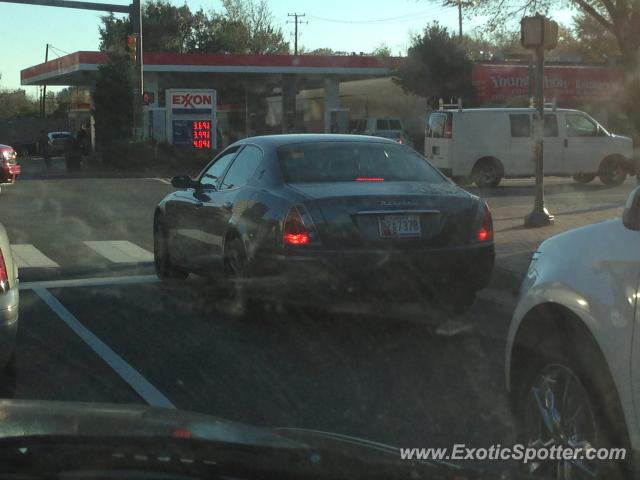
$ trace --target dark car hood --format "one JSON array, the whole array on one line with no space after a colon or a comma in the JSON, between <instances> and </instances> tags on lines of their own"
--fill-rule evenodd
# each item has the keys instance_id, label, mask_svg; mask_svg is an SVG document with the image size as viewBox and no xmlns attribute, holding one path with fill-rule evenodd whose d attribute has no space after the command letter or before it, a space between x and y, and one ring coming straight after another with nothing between
<instances>
[{"instance_id":1,"label":"dark car hood","mask_svg":"<svg viewBox=\"0 0 640 480\"><path fill-rule=\"evenodd\" d=\"M183 435L188 431L190 438L198 440L226 442L241 445L271 446L277 448L300 448L301 444L283 437L265 428L254 427L197 413L140 405L18 400L1 400L0 405L0 420L2 427L0 437L43 436L55 436L140 437L167 437Z\"/></svg>"},{"instance_id":2,"label":"dark car hood","mask_svg":"<svg viewBox=\"0 0 640 480\"><path fill-rule=\"evenodd\" d=\"M412 462L401 462L398 448L392 446L341 434L297 428L270 428L256 427L197 413L139 405L20 400L1 400L0 405L0 421L2 425L0 446L10 438L71 438L124 438L129 439L188 438L192 441L217 442L240 447L251 447L308 452L311 459L315 454L318 459L328 454L356 459L364 465L397 465L399 469L409 467ZM419 461L425 468L454 474L459 471L474 479L480 472L467 470L451 463Z\"/></svg>"}]
</instances>

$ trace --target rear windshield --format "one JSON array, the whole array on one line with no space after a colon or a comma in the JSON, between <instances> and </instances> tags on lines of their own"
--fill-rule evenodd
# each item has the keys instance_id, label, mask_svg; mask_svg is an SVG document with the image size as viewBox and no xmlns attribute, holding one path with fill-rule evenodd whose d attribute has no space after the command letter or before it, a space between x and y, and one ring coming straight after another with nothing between
<instances>
[{"instance_id":1,"label":"rear windshield","mask_svg":"<svg viewBox=\"0 0 640 480\"><path fill-rule=\"evenodd\" d=\"M446 183L444 177L422 157L409 147L387 143L341 142L319 142L283 146L277 150L286 183L346 182L375 180L380 181L413 181L435 183Z\"/></svg>"}]
</instances>

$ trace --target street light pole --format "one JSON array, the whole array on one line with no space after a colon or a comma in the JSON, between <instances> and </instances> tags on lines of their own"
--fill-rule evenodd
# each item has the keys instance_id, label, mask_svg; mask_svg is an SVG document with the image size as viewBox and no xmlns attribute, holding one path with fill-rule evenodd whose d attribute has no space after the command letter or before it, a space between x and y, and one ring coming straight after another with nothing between
<instances>
[{"instance_id":1,"label":"street light pole","mask_svg":"<svg viewBox=\"0 0 640 480\"><path fill-rule=\"evenodd\" d=\"M553 223L554 217L550 215L544 204L544 108L544 49L553 49L557 45L558 31L558 24L541 15L537 14L532 17L526 17L521 20L521 43L523 47L534 50L535 54L536 69L535 78L536 82L535 89L537 115L535 116L534 141L533 151L535 163L535 194L533 210L524 218L524 226L530 228L546 226Z\"/></svg>"},{"instance_id":2,"label":"street light pole","mask_svg":"<svg viewBox=\"0 0 640 480\"><path fill-rule=\"evenodd\" d=\"M535 155L535 194L533 210L525 217L524 222L525 227L538 227L553 224L554 218L552 214L551 216L545 206L544 199L544 166L543 162L544 156L544 48L541 46L536 48L535 52L536 62L536 84L535 88L537 116L534 129L535 133L534 153Z\"/></svg>"}]
</instances>

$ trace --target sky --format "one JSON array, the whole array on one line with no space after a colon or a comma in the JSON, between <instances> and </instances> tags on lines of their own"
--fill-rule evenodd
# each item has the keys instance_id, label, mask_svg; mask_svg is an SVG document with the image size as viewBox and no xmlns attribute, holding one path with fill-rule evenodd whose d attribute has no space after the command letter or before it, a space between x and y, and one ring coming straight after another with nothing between
<instances>
[{"instance_id":1,"label":"sky","mask_svg":"<svg viewBox=\"0 0 640 480\"><path fill-rule=\"evenodd\" d=\"M340 51L370 52L382 43L390 47L393 55L405 55L411 34L418 33L429 23L435 20L456 31L458 27L457 9L441 7L439 3L425 0L270 0L269 4L275 22L280 24L293 46L293 27L287 14L296 12L306 14L304 20L309 22L299 26L299 44L309 49L325 47ZM20 70L44 61L46 43L56 48L50 50L50 58L81 50L97 50L99 43L100 12L5 3L0 3L0 17L7 28L0 29L0 88L20 89ZM222 11L222 6L219 0L204 2L196 0L185 1L193 11L200 9ZM564 10L553 13L553 18L564 23L569 23L572 12ZM471 31L481 25L481 19L463 19L463 29ZM110 0L104 3L130 4L125 0ZM36 94L36 87L26 87L28 94ZM181 5L184 0L171 0L174 4Z\"/></svg>"}]
</instances>

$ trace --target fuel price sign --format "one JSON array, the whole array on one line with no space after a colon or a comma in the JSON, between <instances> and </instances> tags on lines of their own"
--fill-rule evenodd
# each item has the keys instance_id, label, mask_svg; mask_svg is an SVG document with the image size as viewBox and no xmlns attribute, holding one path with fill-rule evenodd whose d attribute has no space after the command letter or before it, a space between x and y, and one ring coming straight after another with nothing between
<instances>
[{"instance_id":1,"label":"fuel price sign","mask_svg":"<svg viewBox=\"0 0 640 480\"><path fill-rule=\"evenodd\" d=\"M201 121L192 121L192 143L195 148L200 149L211 149L211 138L212 134L211 129L212 124L211 121Z\"/></svg>"}]
</instances>

